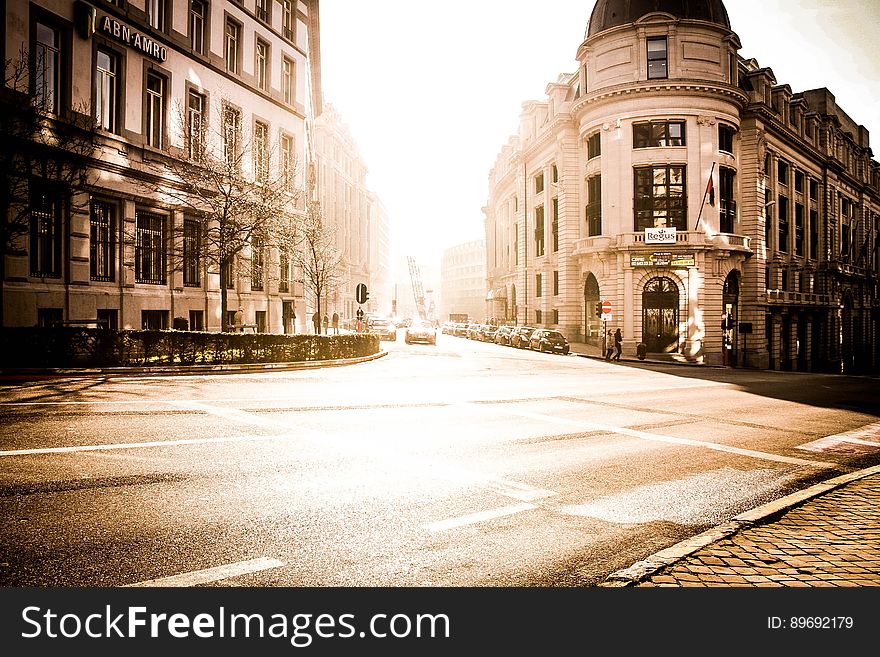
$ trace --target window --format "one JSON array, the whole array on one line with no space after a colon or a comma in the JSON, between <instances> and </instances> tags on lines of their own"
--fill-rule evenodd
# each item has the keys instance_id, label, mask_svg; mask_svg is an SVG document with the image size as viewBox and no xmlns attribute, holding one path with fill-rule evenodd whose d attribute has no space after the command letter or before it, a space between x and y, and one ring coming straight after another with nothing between
<instances>
[{"instance_id":1,"label":"window","mask_svg":"<svg viewBox=\"0 0 880 657\"><path fill-rule=\"evenodd\" d=\"M52 278L60 278L61 272L61 248L62 244L61 225L61 204L57 194L47 191L39 190L31 193L29 238L30 264L30 275L35 277Z\"/></svg>"},{"instance_id":2,"label":"window","mask_svg":"<svg viewBox=\"0 0 880 657\"><path fill-rule=\"evenodd\" d=\"M558 309L555 309L551 311L551 323L554 324L559 324L559 313Z\"/></svg>"},{"instance_id":3,"label":"window","mask_svg":"<svg viewBox=\"0 0 880 657\"><path fill-rule=\"evenodd\" d=\"M282 100L289 105L294 103L294 98L295 62L288 57L284 57L282 63Z\"/></svg>"},{"instance_id":4,"label":"window","mask_svg":"<svg viewBox=\"0 0 880 657\"><path fill-rule=\"evenodd\" d=\"M535 248L536 256L543 256L545 252L545 237L544 214L544 206L539 206L535 208Z\"/></svg>"},{"instance_id":5,"label":"window","mask_svg":"<svg viewBox=\"0 0 880 657\"><path fill-rule=\"evenodd\" d=\"M592 159L601 155L601 133L597 132L588 138L587 145L588 159Z\"/></svg>"},{"instance_id":6,"label":"window","mask_svg":"<svg viewBox=\"0 0 880 657\"><path fill-rule=\"evenodd\" d=\"M542 322L542 311L540 310L535 310L535 321L536 325L540 325Z\"/></svg>"},{"instance_id":7,"label":"window","mask_svg":"<svg viewBox=\"0 0 880 657\"><path fill-rule=\"evenodd\" d=\"M814 180L809 180L809 196L811 200L818 200L818 181Z\"/></svg>"},{"instance_id":8,"label":"window","mask_svg":"<svg viewBox=\"0 0 880 657\"><path fill-rule=\"evenodd\" d=\"M535 295L537 297L543 297L543 282L541 273L537 273L535 279L536 288Z\"/></svg>"},{"instance_id":9,"label":"window","mask_svg":"<svg viewBox=\"0 0 880 657\"><path fill-rule=\"evenodd\" d=\"M772 220L772 216L770 211L772 199L772 194L769 189L765 189L764 196L764 208L763 212L764 216L765 226L764 236L765 240L765 247L771 248L773 230L772 229L773 224Z\"/></svg>"},{"instance_id":10,"label":"window","mask_svg":"<svg viewBox=\"0 0 880 657\"><path fill-rule=\"evenodd\" d=\"M634 230L641 233L645 228L666 227L675 228L680 231L687 231L685 197L686 172L684 166L650 166L636 168L634 178L635 213Z\"/></svg>"},{"instance_id":11,"label":"window","mask_svg":"<svg viewBox=\"0 0 880 657\"><path fill-rule=\"evenodd\" d=\"M34 69L34 102L37 108L44 111L58 114L60 107L61 79L61 36L59 30L38 21L35 26Z\"/></svg>"},{"instance_id":12,"label":"window","mask_svg":"<svg viewBox=\"0 0 880 657\"><path fill-rule=\"evenodd\" d=\"M268 125L260 121L256 121L254 125L253 153L254 165L254 173L255 181L266 183L269 173L269 166L268 157L269 153L268 136Z\"/></svg>"},{"instance_id":13,"label":"window","mask_svg":"<svg viewBox=\"0 0 880 657\"><path fill-rule=\"evenodd\" d=\"M63 308L37 308L37 325L42 328L46 328L54 326L63 322Z\"/></svg>"},{"instance_id":14,"label":"window","mask_svg":"<svg viewBox=\"0 0 880 657\"><path fill-rule=\"evenodd\" d=\"M551 174L552 178L551 179L553 184L559 183L558 169L557 165L553 164L551 167Z\"/></svg>"},{"instance_id":15,"label":"window","mask_svg":"<svg viewBox=\"0 0 880 657\"><path fill-rule=\"evenodd\" d=\"M270 10L271 0L256 0L255 5L255 12L258 19L265 23L270 23Z\"/></svg>"},{"instance_id":16,"label":"window","mask_svg":"<svg viewBox=\"0 0 880 657\"><path fill-rule=\"evenodd\" d=\"M94 281L113 281L115 277L115 249L116 207L113 203L93 199L90 204L90 279Z\"/></svg>"},{"instance_id":17,"label":"window","mask_svg":"<svg viewBox=\"0 0 880 657\"><path fill-rule=\"evenodd\" d=\"M241 25L227 17L225 31L225 62L227 71L234 73L239 73L240 69L239 63L240 55Z\"/></svg>"},{"instance_id":18,"label":"window","mask_svg":"<svg viewBox=\"0 0 880 657\"><path fill-rule=\"evenodd\" d=\"M559 281L559 271L553 271L553 292L554 296L558 296L560 288Z\"/></svg>"},{"instance_id":19,"label":"window","mask_svg":"<svg viewBox=\"0 0 880 657\"><path fill-rule=\"evenodd\" d=\"M156 331L168 329L168 311L160 310L142 310L142 329Z\"/></svg>"},{"instance_id":20,"label":"window","mask_svg":"<svg viewBox=\"0 0 880 657\"><path fill-rule=\"evenodd\" d=\"M818 259L818 248L819 244L818 229L818 212L815 210L810 210L809 215L809 228L810 234L809 241L809 257L814 260Z\"/></svg>"},{"instance_id":21,"label":"window","mask_svg":"<svg viewBox=\"0 0 880 657\"><path fill-rule=\"evenodd\" d=\"M288 250L285 246L279 249L279 284L278 289L279 293L285 293L289 292L290 274L290 258Z\"/></svg>"},{"instance_id":22,"label":"window","mask_svg":"<svg viewBox=\"0 0 880 657\"><path fill-rule=\"evenodd\" d=\"M183 282L185 287L201 287L201 282L202 223L195 217L184 217L183 251Z\"/></svg>"},{"instance_id":23,"label":"window","mask_svg":"<svg viewBox=\"0 0 880 657\"><path fill-rule=\"evenodd\" d=\"M781 159L779 159L777 167L777 180L780 185L788 186L788 174L789 168L787 162Z\"/></svg>"},{"instance_id":24,"label":"window","mask_svg":"<svg viewBox=\"0 0 880 657\"><path fill-rule=\"evenodd\" d=\"M767 178L771 175L772 167L772 156L767 152L764 159L764 174Z\"/></svg>"},{"instance_id":25,"label":"window","mask_svg":"<svg viewBox=\"0 0 880 657\"><path fill-rule=\"evenodd\" d=\"M148 72L146 78L145 103L145 112L144 116L146 141L148 145L159 149L163 148L165 119L165 95L166 79L152 72Z\"/></svg>"},{"instance_id":26,"label":"window","mask_svg":"<svg viewBox=\"0 0 880 657\"><path fill-rule=\"evenodd\" d=\"M685 146L685 121L660 121L654 122L637 123L633 125L633 145L634 149L654 147L678 147Z\"/></svg>"},{"instance_id":27,"label":"window","mask_svg":"<svg viewBox=\"0 0 880 657\"><path fill-rule=\"evenodd\" d=\"M256 62L255 66L257 87L267 92L269 85L269 46L265 41L256 38L255 53Z\"/></svg>"},{"instance_id":28,"label":"window","mask_svg":"<svg viewBox=\"0 0 880 657\"><path fill-rule=\"evenodd\" d=\"M227 289L234 289L235 278L234 273L234 263L231 257L228 261L221 263L220 270L220 283L222 288ZM234 323L231 319L230 321L230 325Z\"/></svg>"},{"instance_id":29,"label":"window","mask_svg":"<svg viewBox=\"0 0 880 657\"><path fill-rule=\"evenodd\" d=\"M588 232L589 236L597 236L602 234L602 213L601 190L601 175L596 175L589 178L587 182L588 192L588 202L586 214L586 218L588 223Z\"/></svg>"},{"instance_id":30,"label":"window","mask_svg":"<svg viewBox=\"0 0 880 657\"><path fill-rule=\"evenodd\" d=\"M668 77L667 54L667 41L666 37L653 37L647 39L647 56L648 68L647 73L648 79L663 79Z\"/></svg>"},{"instance_id":31,"label":"window","mask_svg":"<svg viewBox=\"0 0 880 657\"><path fill-rule=\"evenodd\" d=\"M262 291L264 283L263 279L264 265L264 239L260 236L254 236L251 241L251 289L255 291Z\"/></svg>"},{"instance_id":32,"label":"window","mask_svg":"<svg viewBox=\"0 0 880 657\"><path fill-rule=\"evenodd\" d=\"M255 315L256 333L266 333L266 319L267 315L266 311L255 311Z\"/></svg>"},{"instance_id":33,"label":"window","mask_svg":"<svg viewBox=\"0 0 880 657\"><path fill-rule=\"evenodd\" d=\"M162 284L166 283L165 222L165 216L156 213L144 211L136 211L135 279L137 283Z\"/></svg>"},{"instance_id":34,"label":"window","mask_svg":"<svg viewBox=\"0 0 880 657\"><path fill-rule=\"evenodd\" d=\"M224 148L224 157L228 167L238 169L239 144L239 140L241 128L241 114L239 110L231 107L224 107L224 114L223 132Z\"/></svg>"},{"instance_id":35,"label":"window","mask_svg":"<svg viewBox=\"0 0 880 657\"><path fill-rule=\"evenodd\" d=\"M189 331L205 331L204 320L204 311L200 310L189 310Z\"/></svg>"},{"instance_id":36,"label":"window","mask_svg":"<svg viewBox=\"0 0 880 657\"><path fill-rule=\"evenodd\" d=\"M719 198L719 207L720 233L733 233L735 229L736 211L736 204L734 191L735 187L735 170L725 167L719 167L719 183L720 191Z\"/></svg>"},{"instance_id":37,"label":"window","mask_svg":"<svg viewBox=\"0 0 880 657\"><path fill-rule=\"evenodd\" d=\"M734 137L736 130L731 126L723 124L719 124L719 150L728 153L733 154Z\"/></svg>"},{"instance_id":38,"label":"window","mask_svg":"<svg viewBox=\"0 0 880 657\"><path fill-rule=\"evenodd\" d=\"M98 49L96 57L95 90L95 121L98 128L114 133L117 132L118 101L119 85L118 79L119 65L119 59L118 55L108 50Z\"/></svg>"},{"instance_id":39,"label":"window","mask_svg":"<svg viewBox=\"0 0 880 657\"><path fill-rule=\"evenodd\" d=\"M796 256L804 256L804 206L800 203L795 203L795 231L794 240L795 238L794 252Z\"/></svg>"},{"instance_id":40,"label":"window","mask_svg":"<svg viewBox=\"0 0 880 657\"><path fill-rule=\"evenodd\" d=\"M201 161L204 154L204 125L205 97L196 91L190 90L188 94L187 117L187 149L189 158L196 161Z\"/></svg>"},{"instance_id":41,"label":"window","mask_svg":"<svg viewBox=\"0 0 880 657\"><path fill-rule=\"evenodd\" d=\"M161 31L165 29L165 0L147 0L147 10L149 25L156 30Z\"/></svg>"},{"instance_id":42,"label":"window","mask_svg":"<svg viewBox=\"0 0 880 657\"><path fill-rule=\"evenodd\" d=\"M293 185L293 139L290 135L282 134L280 138L280 160L282 181L286 190L291 190Z\"/></svg>"},{"instance_id":43,"label":"window","mask_svg":"<svg viewBox=\"0 0 880 657\"><path fill-rule=\"evenodd\" d=\"M282 34L284 38L290 41L294 40L295 33L294 31L295 27L294 4L294 0L282 0Z\"/></svg>"},{"instance_id":44,"label":"window","mask_svg":"<svg viewBox=\"0 0 880 657\"><path fill-rule=\"evenodd\" d=\"M208 11L207 3L203 0L191 0L190 7L189 21L190 43L192 50L196 53L204 55L207 52L205 46L206 26Z\"/></svg>"},{"instance_id":45,"label":"window","mask_svg":"<svg viewBox=\"0 0 880 657\"><path fill-rule=\"evenodd\" d=\"M789 237L788 201L786 196L779 196L778 201L778 251L787 253L789 249L788 243Z\"/></svg>"},{"instance_id":46,"label":"window","mask_svg":"<svg viewBox=\"0 0 880 657\"><path fill-rule=\"evenodd\" d=\"M795 170L794 175L794 181L795 191L800 193L804 193L804 173L799 170Z\"/></svg>"},{"instance_id":47,"label":"window","mask_svg":"<svg viewBox=\"0 0 880 657\"><path fill-rule=\"evenodd\" d=\"M542 193L544 190L544 176L543 172L542 172L535 176L535 194Z\"/></svg>"},{"instance_id":48,"label":"window","mask_svg":"<svg viewBox=\"0 0 880 657\"><path fill-rule=\"evenodd\" d=\"M559 252L559 214L558 199L554 198L552 201L552 219L551 228L553 248L553 252Z\"/></svg>"},{"instance_id":49,"label":"window","mask_svg":"<svg viewBox=\"0 0 880 657\"><path fill-rule=\"evenodd\" d=\"M96 318L105 328L113 330L118 330L119 325L118 318L118 310L114 309L96 309Z\"/></svg>"}]
</instances>

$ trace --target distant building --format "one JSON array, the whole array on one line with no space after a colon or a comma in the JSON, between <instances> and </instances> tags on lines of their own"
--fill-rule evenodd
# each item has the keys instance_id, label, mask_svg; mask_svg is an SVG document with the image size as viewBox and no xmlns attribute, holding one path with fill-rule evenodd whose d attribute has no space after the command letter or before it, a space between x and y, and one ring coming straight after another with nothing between
<instances>
[{"instance_id":1,"label":"distant building","mask_svg":"<svg viewBox=\"0 0 880 657\"><path fill-rule=\"evenodd\" d=\"M597 344L605 324L596 313L599 301L610 302L609 327L622 329L625 353L635 354L640 343L651 353L672 353L693 361L789 370L847 372L880 368L880 252L880 164L872 158L868 130L850 119L826 88L797 93L775 79L772 70L739 55L741 45L721 1L636 3L625 0L598 0L578 52L579 69L548 85L546 100L524 102L518 133L503 147L490 174L486 221L487 277L495 315L507 312L521 323L558 328L572 340Z\"/></svg>"},{"instance_id":2,"label":"distant building","mask_svg":"<svg viewBox=\"0 0 880 657\"><path fill-rule=\"evenodd\" d=\"M450 314L467 314L472 320L481 321L493 316L487 313L486 262L486 243L482 240L457 245L444 251L442 255L440 276L441 286L440 313L438 319L442 321L447 320ZM505 317L502 313L499 318Z\"/></svg>"}]
</instances>

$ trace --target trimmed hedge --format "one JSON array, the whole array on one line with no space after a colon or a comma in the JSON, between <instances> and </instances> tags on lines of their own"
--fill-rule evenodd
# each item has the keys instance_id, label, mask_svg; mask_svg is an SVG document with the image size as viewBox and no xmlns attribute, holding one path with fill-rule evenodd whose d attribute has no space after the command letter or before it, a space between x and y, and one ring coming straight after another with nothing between
<instances>
[{"instance_id":1,"label":"trimmed hedge","mask_svg":"<svg viewBox=\"0 0 880 657\"><path fill-rule=\"evenodd\" d=\"M368 334L312 335L248 334L176 331L111 330L79 327L11 327L0 329L0 367L14 368L105 367L130 367L164 365L208 365L301 362L367 357L380 352L379 336Z\"/></svg>"}]
</instances>

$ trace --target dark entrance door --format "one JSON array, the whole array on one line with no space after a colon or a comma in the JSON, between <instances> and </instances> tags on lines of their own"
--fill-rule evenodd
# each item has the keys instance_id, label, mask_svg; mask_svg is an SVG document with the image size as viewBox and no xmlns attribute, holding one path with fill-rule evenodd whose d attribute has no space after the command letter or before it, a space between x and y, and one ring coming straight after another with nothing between
<instances>
[{"instance_id":1,"label":"dark entrance door","mask_svg":"<svg viewBox=\"0 0 880 657\"><path fill-rule=\"evenodd\" d=\"M647 351L651 353L674 353L678 351L679 341L679 291L677 285L669 278L657 278L650 281L646 286L643 293L643 341L647 347Z\"/></svg>"}]
</instances>

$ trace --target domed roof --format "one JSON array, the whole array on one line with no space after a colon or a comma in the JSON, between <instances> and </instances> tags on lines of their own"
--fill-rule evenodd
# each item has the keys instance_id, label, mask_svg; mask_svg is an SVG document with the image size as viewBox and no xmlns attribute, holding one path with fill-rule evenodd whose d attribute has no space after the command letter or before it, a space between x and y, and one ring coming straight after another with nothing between
<instances>
[{"instance_id":1,"label":"domed roof","mask_svg":"<svg viewBox=\"0 0 880 657\"><path fill-rule=\"evenodd\" d=\"M591 15L586 37L590 37L608 29L633 22L650 13L657 12L664 12L681 19L702 20L730 28L729 18L722 0L597 0Z\"/></svg>"}]
</instances>

